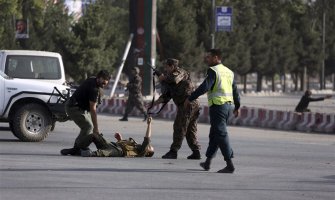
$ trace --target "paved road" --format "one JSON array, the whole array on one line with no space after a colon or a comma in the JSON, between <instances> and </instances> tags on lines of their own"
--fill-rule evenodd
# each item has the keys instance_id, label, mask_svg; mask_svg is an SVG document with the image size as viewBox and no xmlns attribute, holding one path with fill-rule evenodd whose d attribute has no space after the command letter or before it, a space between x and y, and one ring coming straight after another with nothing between
<instances>
[{"instance_id":1,"label":"paved road","mask_svg":"<svg viewBox=\"0 0 335 200\"><path fill-rule=\"evenodd\" d=\"M29 143L19 142L1 123L0 140L0 200L22 200L97 199L122 199L151 200L163 199L203 200L207 199L244 200L292 199L299 200L313 199L318 200L335 200L335 135L308 134L297 132L288 132L237 127L229 127L230 136L235 153L236 174L217 174L216 171L224 167L224 160L220 154L213 162L212 169L208 172L202 171L199 167L199 161L193 161L185 159L191 152L184 143L177 160L164 160L160 158L164 153L168 151L171 140L171 133L172 121L154 120L152 141L155 149L155 154L153 158L88 158L64 156L59 155L59 149L71 146L78 130L71 121L57 124L55 131L42 143ZM106 137L111 139L116 130L127 136L131 136L138 141L142 141L145 130L145 125L140 118L130 118L131 122L118 122L119 116L113 116L99 115L101 129ZM207 146L208 124L199 124L199 139L203 147L202 154Z\"/></svg>"}]
</instances>

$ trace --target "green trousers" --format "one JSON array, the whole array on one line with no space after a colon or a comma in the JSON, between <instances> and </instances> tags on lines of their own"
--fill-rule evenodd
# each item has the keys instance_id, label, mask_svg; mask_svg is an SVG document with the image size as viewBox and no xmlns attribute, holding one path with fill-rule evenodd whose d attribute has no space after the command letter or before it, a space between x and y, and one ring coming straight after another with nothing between
<instances>
[{"instance_id":1,"label":"green trousers","mask_svg":"<svg viewBox=\"0 0 335 200\"><path fill-rule=\"evenodd\" d=\"M82 140L91 133L92 133L93 129L93 123L91 117L90 112L82 109L77 106L74 106L70 105L69 101L67 101L65 106L65 110L68 115L75 123L80 129L80 130L79 134L75 140L74 147L77 148L85 148L85 141Z\"/></svg>"}]
</instances>

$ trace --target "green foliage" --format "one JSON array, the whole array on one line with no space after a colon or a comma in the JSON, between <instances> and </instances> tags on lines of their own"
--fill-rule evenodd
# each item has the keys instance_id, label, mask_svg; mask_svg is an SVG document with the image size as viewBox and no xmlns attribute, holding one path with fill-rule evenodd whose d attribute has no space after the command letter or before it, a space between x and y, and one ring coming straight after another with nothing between
<instances>
[{"instance_id":1,"label":"green foliage","mask_svg":"<svg viewBox=\"0 0 335 200\"><path fill-rule=\"evenodd\" d=\"M202 46L198 44L197 39L198 28L195 20L196 16L192 5L189 1L185 0L171 0L169 1L161 1L158 6L157 13L157 28L160 35L160 40L164 49L164 55L160 55L160 58L163 59L171 57L175 58L180 59L185 68L191 69L198 68L201 63L202 58L198 56L202 55L203 49L198 48Z\"/></svg>"},{"instance_id":2,"label":"green foliage","mask_svg":"<svg viewBox=\"0 0 335 200\"><path fill-rule=\"evenodd\" d=\"M232 1L222 0L216 0L216 5L233 7L233 32L215 32L215 47L223 49L224 55L223 63L242 76L252 72L257 72L260 77L265 76L272 77L278 74L291 73L302 73L303 67L307 67L309 75L314 75L319 73L322 60L326 58L326 74L334 73L335 69L335 5L335 0L237 0ZM129 34L129 0L122 1L116 0L99 0L85 8L85 13L78 21L74 21L74 16L69 16L64 6L64 0L59 2L40 0L18 0L12 1L0 0L0 49L29 49L55 51L62 54L66 69L67 75L76 81L80 81L102 69L106 69L112 72L119 65ZM191 71L199 74L207 69L203 62L203 52L211 47L211 29L212 19L211 1L197 0L190 1L184 0L157 0L157 29L163 49L157 56L162 59L169 57L174 57L180 59L183 66ZM15 39L15 20L20 18L29 19L29 39ZM323 12L326 16L326 38L325 55L322 51L322 28Z\"/></svg>"},{"instance_id":3,"label":"green foliage","mask_svg":"<svg viewBox=\"0 0 335 200\"><path fill-rule=\"evenodd\" d=\"M13 16L15 16L17 12L17 2L13 1L4 0L0 0L0 6L1 10L0 15L0 49L10 49L14 48L14 46L15 22L13 18Z\"/></svg>"},{"instance_id":4,"label":"green foliage","mask_svg":"<svg viewBox=\"0 0 335 200\"><path fill-rule=\"evenodd\" d=\"M80 18L79 22L74 25L73 30L74 34L81 41L79 51L75 54L76 68L75 72L72 76L76 77L76 79L85 79L87 76L94 75L101 69L106 69L112 72L117 65L123 52L124 46L128 37L128 12L127 8L118 7L114 5L115 1L101 0L89 6L84 16Z\"/></svg>"}]
</instances>

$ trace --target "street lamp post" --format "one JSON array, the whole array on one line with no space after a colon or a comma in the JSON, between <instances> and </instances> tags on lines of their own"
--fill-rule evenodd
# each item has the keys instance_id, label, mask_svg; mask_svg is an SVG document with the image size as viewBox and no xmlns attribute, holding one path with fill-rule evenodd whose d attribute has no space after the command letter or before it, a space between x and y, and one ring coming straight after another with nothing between
<instances>
[{"instance_id":1,"label":"street lamp post","mask_svg":"<svg viewBox=\"0 0 335 200\"><path fill-rule=\"evenodd\" d=\"M326 18L326 14L324 8L325 4L324 6L324 0L323 3L323 13L322 30L322 51L323 57L321 69L321 89L325 89L325 32L326 24L325 22Z\"/></svg>"},{"instance_id":2,"label":"street lamp post","mask_svg":"<svg viewBox=\"0 0 335 200\"><path fill-rule=\"evenodd\" d=\"M212 14L211 19L212 17L211 23L212 21L211 26L211 48L214 49L215 47L215 0L211 0L211 9L212 13L211 11Z\"/></svg>"}]
</instances>

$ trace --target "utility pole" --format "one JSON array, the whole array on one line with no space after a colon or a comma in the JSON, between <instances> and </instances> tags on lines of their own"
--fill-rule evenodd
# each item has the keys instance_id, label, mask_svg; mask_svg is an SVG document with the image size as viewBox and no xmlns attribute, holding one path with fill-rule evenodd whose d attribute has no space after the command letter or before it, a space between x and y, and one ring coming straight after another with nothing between
<instances>
[{"instance_id":1,"label":"utility pole","mask_svg":"<svg viewBox=\"0 0 335 200\"><path fill-rule=\"evenodd\" d=\"M153 91L152 82L152 73L151 69L147 64L155 65L156 59L156 8L157 4L156 0L129 0L130 26L130 32L134 34L134 40L130 50L128 60L130 67L137 66L141 70L140 74L143 80L143 90L142 92L144 96L151 95Z\"/></svg>"},{"instance_id":2,"label":"utility pole","mask_svg":"<svg viewBox=\"0 0 335 200\"><path fill-rule=\"evenodd\" d=\"M215 0L211 0L211 9L212 13L211 11L212 14L211 19L212 17L211 22L211 48L214 49L215 47Z\"/></svg>"},{"instance_id":3,"label":"utility pole","mask_svg":"<svg viewBox=\"0 0 335 200\"><path fill-rule=\"evenodd\" d=\"M325 61L326 57L325 52L325 36L326 22L325 24L326 19L325 6L324 0L323 1L323 5L321 6L323 6L322 10L323 8L322 25L322 52L323 56L321 70L321 76L320 87L321 85L320 89L322 90L325 89Z\"/></svg>"}]
</instances>

